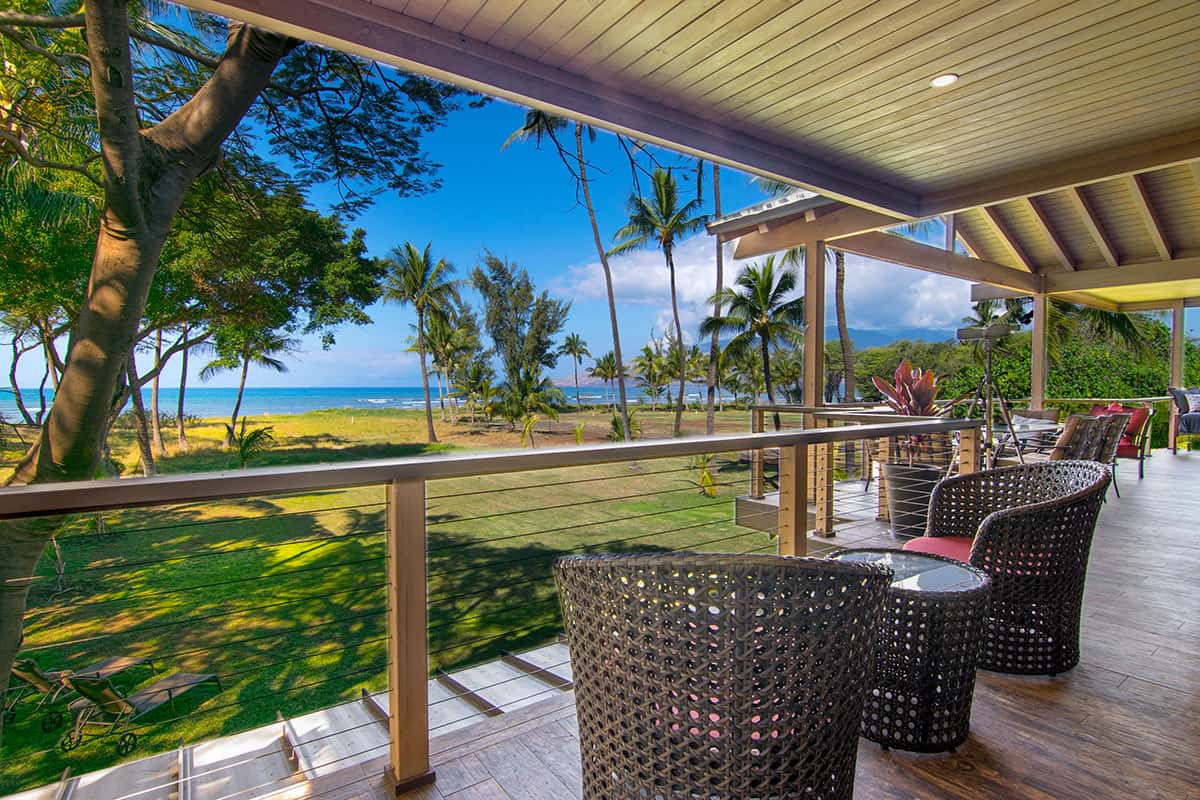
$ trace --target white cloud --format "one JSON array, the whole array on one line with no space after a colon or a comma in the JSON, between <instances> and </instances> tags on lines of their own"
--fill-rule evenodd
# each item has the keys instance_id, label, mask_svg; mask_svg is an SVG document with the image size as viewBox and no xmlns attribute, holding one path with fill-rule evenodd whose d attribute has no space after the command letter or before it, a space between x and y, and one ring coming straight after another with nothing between
<instances>
[{"instance_id":1,"label":"white cloud","mask_svg":"<svg viewBox=\"0 0 1200 800\"><path fill-rule=\"evenodd\" d=\"M961 317L969 311L969 283L960 280L847 254L846 302L848 323L852 328L883 331L908 328L954 328ZM649 248L609 259L618 304L650 305L662 309L655 322L661 332L671 325L669 282L661 251ZM675 250L678 295L685 340L694 340L700 323L707 313L707 299L713 294L715 270L714 242L708 235L698 235L681 242ZM605 300L606 294L603 274L598 260L587 264L570 266L553 286L555 294L568 299ZM726 246L724 283L730 286L743 262L732 258L732 243ZM827 321L834 322L834 273L832 263L827 270Z\"/></svg>"}]
</instances>

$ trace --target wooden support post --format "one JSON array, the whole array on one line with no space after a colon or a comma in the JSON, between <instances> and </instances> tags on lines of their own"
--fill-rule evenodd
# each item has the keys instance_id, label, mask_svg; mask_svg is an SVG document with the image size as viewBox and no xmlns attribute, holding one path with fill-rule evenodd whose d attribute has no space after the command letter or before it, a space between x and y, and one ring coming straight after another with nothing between
<instances>
[{"instance_id":1,"label":"wooden support post","mask_svg":"<svg viewBox=\"0 0 1200 800\"><path fill-rule=\"evenodd\" d=\"M890 461L891 453L891 438L883 438L878 440L878 447L875 462L878 466L877 499L877 520L886 522L890 520L887 502L887 485L883 465Z\"/></svg>"},{"instance_id":2,"label":"wooden support post","mask_svg":"<svg viewBox=\"0 0 1200 800\"><path fill-rule=\"evenodd\" d=\"M765 486L764 481L764 452L761 448L751 451L751 496L756 499L760 499L764 497ZM756 407L751 410L751 433L764 433L764 421L765 417L762 409Z\"/></svg>"},{"instance_id":3,"label":"wooden support post","mask_svg":"<svg viewBox=\"0 0 1200 800\"><path fill-rule=\"evenodd\" d=\"M780 448L780 459L778 523L779 554L787 556L807 556L807 538L808 518L807 503L808 445L793 445Z\"/></svg>"},{"instance_id":4,"label":"wooden support post","mask_svg":"<svg viewBox=\"0 0 1200 800\"><path fill-rule=\"evenodd\" d=\"M1183 300L1177 300L1172 303L1171 310L1171 333L1169 379L1169 387L1184 387L1185 329L1185 306ZM1173 397L1169 405L1170 413L1168 436L1168 445L1174 452L1177 448L1178 409Z\"/></svg>"},{"instance_id":5,"label":"wooden support post","mask_svg":"<svg viewBox=\"0 0 1200 800\"><path fill-rule=\"evenodd\" d=\"M425 481L418 479L392 481L388 486L387 520L389 657L390 757L385 783L395 795L436 780L429 759L427 602L426 561L426 510Z\"/></svg>"},{"instance_id":6,"label":"wooden support post","mask_svg":"<svg viewBox=\"0 0 1200 800\"><path fill-rule=\"evenodd\" d=\"M813 463L815 482L814 496L815 512L815 531L817 535L830 536L834 534L833 510L834 500L834 449L831 443L813 445L814 453ZM827 420L817 420L817 428L831 427Z\"/></svg>"},{"instance_id":7,"label":"wooden support post","mask_svg":"<svg viewBox=\"0 0 1200 800\"><path fill-rule=\"evenodd\" d=\"M979 471L980 467L980 432L978 428L971 428L960 431L958 474L967 474Z\"/></svg>"},{"instance_id":8,"label":"wooden support post","mask_svg":"<svg viewBox=\"0 0 1200 800\"><path fill-rule=\"evenodd\" d=\"M1044 294L1034 294L1033 299L1033 311L1031 353L1031 380L1030 407L1035 410L1044 409L1048 361L1048 297Z\"/></svg>"},{"instance_id":9,"label":"wooden support post","mask_svg":"<svg viewBox=\"0 0 1200 800\"><path fill-rule=\"evenodd\" d=\"M823 406L824 372L825 284L826 266L826 247L824 241L812 241L805 244L804 294L804 313L805 317L804 346L803 403L809 406Z\"/></svg>"}]
</instances>

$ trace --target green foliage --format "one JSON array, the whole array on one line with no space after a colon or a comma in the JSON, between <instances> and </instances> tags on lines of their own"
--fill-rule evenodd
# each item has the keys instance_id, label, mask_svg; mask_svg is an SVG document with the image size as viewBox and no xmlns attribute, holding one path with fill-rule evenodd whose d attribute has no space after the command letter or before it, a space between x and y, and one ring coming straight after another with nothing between
<instances>
[{"instance_id":1,"label":"green foliage","mask_svg":"<svg viewBox=\"0 0 1200 800\"><path fill-rule=\"evenodd\" d=\"M276 442L273 436L273 427L269 426L247 430L247 418L243 416L237 429L230 425L225 425L229 437L232 443L232 452L240 468L244 469L249 461L264 453L274 447Z\"/></svg>"},{"instance_id":2,"label":"green foliage","mask_svg":"<svg viewBox=\"0 0 1200 800\"><path fill-rule=\"evenodd\" d=\"M537 422L541 419L537 415L530 413L526 413L521 417L522 427L522 431L521 442L523 447L527 446L536 447L534 439L534 429Z\"/></svg>"},{"instance_id":3,"label":"green foliage","mask_svg":"<svg viewBox=\"0 0 1200 800\"><path fill-rule=\"evenodd\" d=\"M698 488L700 495L712 498L717 496L717 488L715 480L712 474L712 465L714 457L712 454L702 454L691 457L688 461L688 467L696 471L696 478L690 481Z\"/></svg>"},{"instance_id":4,"label":"green foliage","mask_svg":"<svg viewBox=\"0 0 1200 800\"><path fill-rule=\"evenodd\" d=\"M610 430L606 436L609 441L619 442L625 441L624 426L619 414L613 413L610 423ZM631 410L629 414L631 436L628 438L632 439L641 439L643 431L640 421L637 417L637 410Z\"/></svg>"},{"instance_id":5,"label":"green foliage","mask_svg":"<svg viewBox=\"0 0 1200 800\"><path fill-rule=\"evenodd\" d=\"M552 299L546 291L538 292L526 269L486 251L481 265L476 266L471 275L471 283L484 299L484 326L493 342L493 352L500 357L506 384L530 383L530 375L556 366L559 355L553 345L553 340L563 329L571 304Z\"/></svg>"},{"instance_id":6,"label":"green foliage","mask_svg":"<svg viewBox=\"0 0 1200 800\"><path fill-rule=\"evenodd\" d=\"M575 441L577 445L582 445L584 441L584 435L587 423L581 422L575 425L573 431Z\"/></svg>"}]
</instances>

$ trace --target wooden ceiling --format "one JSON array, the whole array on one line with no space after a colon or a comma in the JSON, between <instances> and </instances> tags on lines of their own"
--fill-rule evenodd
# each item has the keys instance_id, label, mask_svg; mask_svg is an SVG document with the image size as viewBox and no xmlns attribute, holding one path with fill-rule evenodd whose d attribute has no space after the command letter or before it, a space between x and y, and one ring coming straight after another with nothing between
<instances>
[{"instance_id":1,"label":"wooden ceiling","mask_svg":"<svg viewBox=\"0 0 1200 800\"><path fill-rule=\"evenodd\" d=\"M183 0L190 4L630 134L791 183L875 215L876 225L844 224L844 235L883 228L889 223L957 212L962 235L986 261L1031 274L1077 273L1149 262L1175 262L1200 249L1194 161L1200 158L1200 4L1195 0L800 0L232 0ZM962 76L949 88L932 89L930 79L948 71Z\"/></svg>"}]
</instances>

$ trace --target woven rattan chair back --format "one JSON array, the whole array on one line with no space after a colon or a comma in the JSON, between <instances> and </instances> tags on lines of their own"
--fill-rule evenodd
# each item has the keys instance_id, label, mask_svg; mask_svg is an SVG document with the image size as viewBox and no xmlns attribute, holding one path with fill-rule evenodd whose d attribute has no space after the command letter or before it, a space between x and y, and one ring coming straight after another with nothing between
<instances>
[{"instance_id":1,"label":"woven rattan chair back","mask_svg":"<svg viewBox=\"0 0 1200 800\"><path fill-rule=\"evenodd\" d=\"M1132 419L1132 413L1111 413L1101 418L1105 421L1104 434L1097 461L1104 464L1111 464L1115 461L1118 447L1125 432Z\"/></svg>"},{"instance_id":2,"label":"woven rattan chair back","mask_svg":"<svg viewBox=\"0 0 1200 800\"><path fill-rule=\"evenodd\" d=\"M1072 460L1099 461L1107 429L1107 418L1078 414L1068 416L1062 433L1054 446L1049 458L1053 461Z\"/></svg>"},{"instance_id":3,"label":"woven rattan chair back","mask_svg":"<svg viewBox=\"0 0 1200 800\"><path fill-rule=\"evenodd\" d=\"M1061 461L991 470L949 479L935 490L930 526L930 535L962 535L972 520L980 520L969 562L992 577L992 597L980 666L995 671L1028 674L1056 674L1072 668L1079 661L1079 633L1083 593L1090 548L1103 499L1111 478L1108 467L1095 461Z\"/></svg>"},{"instance_id":4,"label":"woven rattan chair back","mask_svg":"<svg viewBox=\"0 0 1200 800\"><path fill-rule=\"evenodd\" d=\"M873 660L873 641L890 580L890 570L876 566L770 556L680 554L579 556L560 559L555 569L569 643L576 694L585 800L804 798L851 798L859 727Z\"/></svg>"}]
</instances>

